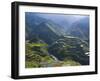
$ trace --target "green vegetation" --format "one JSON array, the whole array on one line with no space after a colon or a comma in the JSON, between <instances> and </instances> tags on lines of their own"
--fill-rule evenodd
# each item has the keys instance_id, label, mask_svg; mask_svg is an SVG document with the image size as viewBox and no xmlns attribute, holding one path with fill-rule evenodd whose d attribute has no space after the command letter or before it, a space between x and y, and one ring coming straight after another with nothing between
<instances>
[{"instance_id":1,"label":"green vegetation","mask_svg":"<svg viewBox=\"0 0 100 81\"><path fill-rule=\"evenodd\" d=\"M78 61L78 60L73 59L78 57L78 52L79 52L78 50L77 54L73 54L77 52L73 50L74 51L71 51L69 50L76 49L76 45L75 44L74 46L70 40L71 43L69 44L64 43L66 42L60 43L63 41L61 41L55 44L51 47L48 48L48 44L46 44L46 43L42 41L43 42L39 42L39 38L36 43L36 41L34 42L26 42L26 47L25 45L26 49L25 47L26 57L25 55L26 59L25 66L27 68L31 68L35 67L33 68L46 67L52 67L67 66L77 66L81 65ZM54 52L53 54L51 54L50 55L50 50L53 51L54 51ZM55 57L56 57L59 59L54 58ZM54 53L55 53L57 54L55 56L55 54ZM54 54L54 55L54 57L52 55L53 55ZM59 57L57 57L58 55ZM58 58L62 58L60 59ZM67 42L68 43L68 40Z\"/></svg>"},{"instance_id":2,"label":"green vegetation","mask_svg":"<svg viewBox=\"0 0 100 81\"><path fill-rule=\"evenodd\" d=\"M85 54L86 51L90 51L88 50L88 46L86 49L86 44L80 40L76 38L62 37L60 38L62 39L60 39L54 43L53 44L50 48L49 46L49 52L55 56L60 60L66 62L67 64L68 62L68 61L73 62L76 62L74 64L72 63L72 65L78 65L76 64L80 65L78 64L84 65L88 65L89 63L89 57L86 55ZM68 59L67 62L66 61L65 59Z\"/></svg>"},{"instance_id":3,"label":"green vegetation","mask_svg":"<svg viewBox=\"0 0 100 81\"><path fill-rule=\"evenodd\" d=\"M53 67L70 66L76 66L85 65L89 65L89 40L89 19L87 18L81 20L80 18L78 22L78 20L73 22L73 20L70 20L68 15L68 17L67 19L65 14L64 16L58 16L54 19L51 18L55 18L48 15L48 18L43 17L43 13L42 15L35 14L28 12L26 12L25 15L25 46L25 67L27 68L31 68L48 67ZM64 21L62 20L63 18L64 20Z\"/></svg>"},{"instance_id":4,"label":"green vegetation","mask_svg":"<svg viewBox=\"0 0 100 81\"><path fill-rule=\"evenodd\" d=\"M25 67L28 68L34 68L32 67L36 68L34 67L40 67L44 66L43 63L46 62L47 64L50 63L54 62L54 59L49 55L48 54L47 50L45 46L47 46L47 44L37 43L26 43L26 51L25 49L26 55L26 60Z\"/></svg>"}]
</instances>

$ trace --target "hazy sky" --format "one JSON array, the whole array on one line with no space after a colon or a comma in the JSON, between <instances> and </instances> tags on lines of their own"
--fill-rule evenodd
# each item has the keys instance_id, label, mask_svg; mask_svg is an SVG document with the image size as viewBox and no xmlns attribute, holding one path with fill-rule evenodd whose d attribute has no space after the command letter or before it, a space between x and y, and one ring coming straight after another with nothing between
<instances>
[{"instance_id":1,"label":"hazy sky","mask_svg":"<svg viewBox=\"0 0 100 81\"><path fill-rule=\"evenodd\" d=\"M69 21L73 22L77 20L79 20L83 18L88 17L88 15L76 15L64 14L43 14L39 13L41 14L37 13L36 12L37 15L47 19L54 20L58 21L56 20L64 21Z\"/></svg>"},{"instance_id":2,"label":"hazy sky","mask_svg":"<svg viewBox=\"0 0 100 81\"><path fill-rule=\"evenodd\" d=\"M70 14L60 14L46 13L36 13L32 12L28 12L25 14L30 14L35 16L35 15L46 19L49 20L53 21L55 23L59 24L61 27L62 25L65 30L68 28L75 22L85 18L89 18L89 16L87 15L80 15L76 14L78 15Z\"/></svg>"}]
</instances>

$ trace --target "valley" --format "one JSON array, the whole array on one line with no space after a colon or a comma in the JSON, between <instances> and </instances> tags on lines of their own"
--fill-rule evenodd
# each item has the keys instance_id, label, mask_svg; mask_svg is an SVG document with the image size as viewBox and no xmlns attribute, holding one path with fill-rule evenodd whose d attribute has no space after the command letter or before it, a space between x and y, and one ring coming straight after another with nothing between
<instances>
[{"instance_id":1,"label":"valley","mask_svg":"<svg viewBox=\"0 0 100 81\"><path fill-rule=\"evenodd\" d=\"M67 28L65 32L65 28L63 28L63 24L61 27L61 22L60 24L52 20L54 20L52 17L51 19L47 16L43 17L43 16L28 12L26 12L25 19L26 17L25 24L26 28L25 29L26 34L25 35L25 67L28 68L32 68L49 67L55 67L70 66L74 66L89 65L89 20L86 16L84 19L84 17L79 20L77 18L77 21L73 22L70 27ZM64 25L65 26L67 27L67 25L65 22ZM66 18L67 20L65 21L68 21L68 19ZM58 21L60 22L60 20Z\"/></svg>"}]
</instances>

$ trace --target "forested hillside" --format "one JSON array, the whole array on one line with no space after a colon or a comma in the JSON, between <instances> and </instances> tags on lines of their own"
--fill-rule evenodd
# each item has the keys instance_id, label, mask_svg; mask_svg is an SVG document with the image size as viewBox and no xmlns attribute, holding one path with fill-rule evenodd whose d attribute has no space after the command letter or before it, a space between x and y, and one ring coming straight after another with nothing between
<instances>
[{"instance_id":1,"label":"forested hillside","mask_svg":"<svg viewBox=\"0 0 100 81\"><path fill-rule=\"evenodd\" d=\"M26 12L25 15L25 38L26 36L25 43L25 67L28 68L32 68L47 67L51 67L68 66L74 66L89 65L89 17L78 17L79 19L80 20L76 19L76 21L69 19L71 23L72 20L72 23L68 24L68 28L67 26L68 20L69 17L65 17L64 20L59 18L59 21L55 21L54 17L49 16L45 14L45 15L38 14L34 13L36 14L30 12ZM66 19L66 23L63 24L65 25L61 25L64 23L61 22L62 20L65 21ZM60 22L60 23L56 23L59 22ZM56 16L58 17L60 16ZM71 17L72 19L72 16Z\"/></svg>"}]
</instances>

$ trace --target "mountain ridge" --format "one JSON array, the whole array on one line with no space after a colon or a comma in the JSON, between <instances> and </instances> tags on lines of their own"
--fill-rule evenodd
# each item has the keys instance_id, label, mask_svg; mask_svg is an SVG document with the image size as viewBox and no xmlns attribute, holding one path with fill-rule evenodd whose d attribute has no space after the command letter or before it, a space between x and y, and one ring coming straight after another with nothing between
<instances>
[{"instance_id":1,"label":"mountain ridge","mask_svg":"<svg viewBox=\"0 0 100 81\"><path fill-rule=\"evenodd\" d=\"M63 27L58 23L56 23L50 19L46 19L35 14L35 16L33 13L29 13L25 15L25 32L26 50L26 66L27 68L38 67L46 67L63 66L76 66L85 65L89 65L89 35L88 37L89 30L88 32L89 24L89 20L85 21L86 19L87 18L82 18L77 21L73 23L72 27L68 28L68 30L67 31L62 29ZM87 35L87 36L85 35L86 33Z\"/></svg>"}]
</instances>

